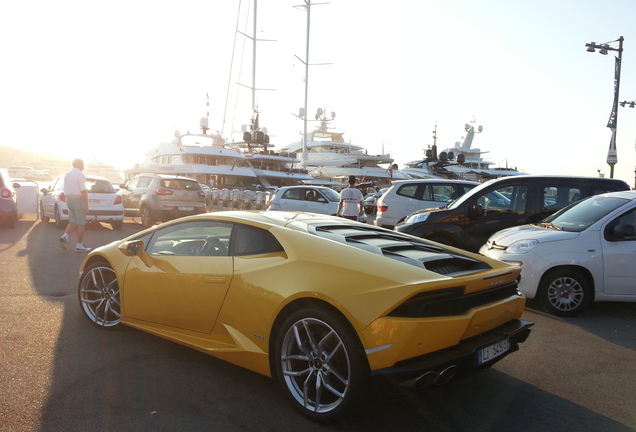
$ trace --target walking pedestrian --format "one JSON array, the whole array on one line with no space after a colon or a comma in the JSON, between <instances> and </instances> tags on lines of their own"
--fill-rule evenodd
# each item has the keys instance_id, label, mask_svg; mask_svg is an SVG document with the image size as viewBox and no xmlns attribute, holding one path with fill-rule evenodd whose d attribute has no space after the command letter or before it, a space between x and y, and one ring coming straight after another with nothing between
<instances>
[{"instance_id":1,"label":"walking pedestrian","mask_svg":"<svg viewBox=\"0 0 636 432\"><path fill-rule=\"evenodd\" d=\"M337 211L337 215L352 220L357 220L363 214L364 208L363 204L364 198L361 191L355 188L356 179L355 176L349 176L348 182L349 186L341 191L340 196L340 200Z\"/></svg>"},{"instance_id":2,"label":"walking pedestrian","mask_svg":"<svg viewBox=\"0 0 636 432\"><path fill-rule=\"evenodd\" d=\"M64 176L64 193L69 215L69 223L64 234L59 238L60 246L63 250L67 250L69 235L76 232L77 242L75 250L77 253L88 252L92 249L83 245L86 219L86 214L88 210L88 192L86 186L86 178L83 172L84 164L82 159L75 159L72 163L73 168Z\"/></svg>"}]
</instances>

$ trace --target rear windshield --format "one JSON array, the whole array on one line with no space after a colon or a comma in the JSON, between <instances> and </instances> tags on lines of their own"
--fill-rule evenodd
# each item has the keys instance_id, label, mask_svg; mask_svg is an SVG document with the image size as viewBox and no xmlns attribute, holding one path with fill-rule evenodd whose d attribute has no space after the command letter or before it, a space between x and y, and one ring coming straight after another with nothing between
<instances>
[{"instance_id":1,"label":"rear windshield","mask_svg":"<svg viewBox=\"0 0 636 432\"><path fill-rule=\"evenodd\" d=\"M114 193L116 192L113 186L110 182L103 180L93 179L87 178L86 183L87 190L91 193Z\"/></svg>"},{"instance_id":2,"label":"rear windshield","mask_svg":"<svg viewBox=\"0 0 636 432\"><path fill-rule=\"evenodd\" d=\"M164 179L166 180L161 180L160 185L163 189L164 188L179 190L202 190L198 182L181 179Z\"/></svg>"}]
</instances>

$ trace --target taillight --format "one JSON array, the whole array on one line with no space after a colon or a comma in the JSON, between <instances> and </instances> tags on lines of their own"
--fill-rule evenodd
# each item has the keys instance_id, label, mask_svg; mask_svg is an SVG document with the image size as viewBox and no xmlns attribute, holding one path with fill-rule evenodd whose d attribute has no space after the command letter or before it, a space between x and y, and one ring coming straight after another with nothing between
<instances>
[{"instance_id":1,"label":"taillight","mask_svg":"<svg viewBox=\"0 0 636 432\"><path fill-rule=\"evenodd\" d=\"M162 196L168 195L172 195L173 193L173 191L169 189L157 188L155 190L155 194L158 195L164 195Z\"/></svg>"},{"instance_id":2,"label":"taillight","mask_svg":"<svg viewBox=\"0 0 636 432\"><path fill-rule=\"evenodd\" d=\"M380 205L379 203L378 206L378 211L381 212L386 212L388 209L388 205L384 204Z\"/></svg>"},{"instance_id":3,"label":"taillight","mask_svg":"<svg viewBox=\"0 0 636 432\"><path fill-rule=\"evenodd\" d=\"M0 197L3 198L11 198L12 196L12 191L7 188L4 187L0 189Z\"/></svg>"},{"instance_id":4,"label":"taillight","mask_svg":"<svg viewBox=\"0 0 636 432\"><path fill-rule=\"evenodd\" d=\"M61 193L60 195L60 199L62 202L66 202L66 198L64 193Z\"/></svg>"},{"instance_id":5,"label":"taillight","mask_svg":"<svg viewBox=\"0 0 636 432\"><path fill-rule=\"evenodd\" d=\"M206 196L205 192L203 191L198 191L197 194L200 198L201 197L205 198Z\"/></svg>"},{"instance_id":6,"label":"taillight","mask_svg":"<svg viewBox=\"0 0 636 432\"><path fill-rule=\"evenodd\" d=\"M114 204L120 204L122 203L122 199L121 196L117 195L117 197L115 199Z\"/></svg>"}]
</instances>

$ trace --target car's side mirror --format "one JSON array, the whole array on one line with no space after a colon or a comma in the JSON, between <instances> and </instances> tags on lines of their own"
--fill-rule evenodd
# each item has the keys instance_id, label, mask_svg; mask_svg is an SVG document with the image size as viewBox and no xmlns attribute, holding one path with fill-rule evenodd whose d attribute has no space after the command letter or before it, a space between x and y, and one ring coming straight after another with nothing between
<instances>
[{"instance_id":1,"label":"car's side mirror","mask_svg":"<svg viewBox=\"0 0 636 432\"><path fill-rule=\"evenodd\" d=\"M22 186L19 183L15 182L12 184L14 189L18 189Z\"/></svg>"},{"instance_id":2,"label":"car's side mirror","mask_svg":"<svg viewBox=\"0 0 636 432\"><path fill-rule=\"evenodd\" d=\"M485 214L485 210L481 205L477 204L469 206L468 210L468 214L469 218L474 219L478 218L484 215Z\"/></svg>"},{"instance_id":3,"label":"car's side mirror","mask_svg":"<svg viewBox=\"0 0 636 432\"><path fill-rule=\"evenodd\" d=\"M49 190L46 188L42 188L40 191L41 193L45 195L48 194Z\"/></svg>"},{"instance_id":4,"label":"car's side mirror","mask_svg":"<svg viewBox=\"0 0 636 432\"><path fill-rule=\"evenodd\" d=\"M126 184L124 183L123 183L119 185L120 189L126 189L126 190L128 189Z\"/></svg>"},{"instance_id":5,"label":"car's side mirror","mask_svg":"<svg viewBox=\"0 0 636 432\"><path fill-rule=\"evenodd\" d=\"M125 242L119 245L119 250L125 255L129 257L137 256L149 267L153 265L154 261L152 257L144 251L145 247L143 240L137 240Z\"/></svg>"}]
</instances>

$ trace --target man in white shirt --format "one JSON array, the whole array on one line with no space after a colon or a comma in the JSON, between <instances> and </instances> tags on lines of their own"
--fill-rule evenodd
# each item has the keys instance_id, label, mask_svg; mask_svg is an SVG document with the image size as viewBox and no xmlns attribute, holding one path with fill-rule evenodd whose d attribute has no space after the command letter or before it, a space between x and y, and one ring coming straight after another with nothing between
<instances>
[{"instance_id":1,"label":"man in white shirt","mask_svg":"<svg viewBox=\"0 0 636 432\"><path fill-rule=\"evenodd\" d=\"M340 192L340 201L337 212L337 215L352 220L356 220L363 214L364 210L363 202L364 198L361 191L355 188L356 179L355 176L349 176L349 181L348 179L349 186Z\"/></svg>"},{"instance_id":2,"label":"man in white shirt","mask_svg":"<svg viewBox=\"0 0 636 432\"><path fill-rule=\"evenodd\" d=\"M64 176L64 193L69 214L69 223L64 234L59 239L60 245L63 250L67 249L69 235L75 231L77 235L76 253L88 252L92 249L83 246L86 218L86 214L88 210L88 192L86 188L86 178L82 171L85 165L81 159L75 159L72 163L73 168Z\"/></svg>"}]
</instances>

